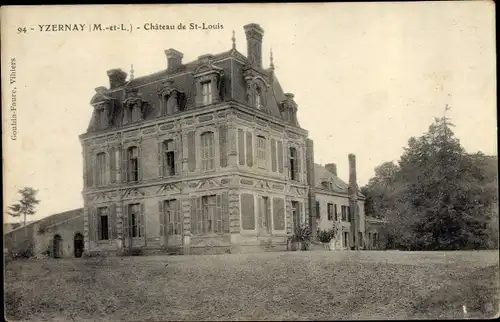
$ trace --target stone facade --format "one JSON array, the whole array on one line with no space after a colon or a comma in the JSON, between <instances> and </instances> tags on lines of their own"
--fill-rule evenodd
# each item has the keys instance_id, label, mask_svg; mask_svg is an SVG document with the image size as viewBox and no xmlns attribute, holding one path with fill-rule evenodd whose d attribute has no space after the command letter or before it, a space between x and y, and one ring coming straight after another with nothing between
<instances>
[{"instance_id":1,"label":"stone facade","mask_svg":"<svg viewBox=\"0 0 500 322\"><path fill-rule=\"evenodd\" d=\"M255 23L244 26L251 60L246 58L235 49L216 55L203 55L193 62L182 64L182 53L172 49L166 51L169 68L155 74L126 81L126 73L117 69L108 71L110 89L99 87L91 101L94 111L87 132L80 136L84 162L83 176L84 222L85 250L90 251L103 251L110 252L139 247L145 250L179 249L185 252L196 252L208 247L243 251L247 248L285 248L286 240L295 226L309 223L309 196L308 173L305 160L308 132L300 127L296 116L297 108L293 94L284 93L277 79L273 68L262 69L261 44L264 31Z\"/></svg>"},{"instance_id":2,"label":"stone facade","mask_svg":"<svg viewBox=\"0 0 500 322\"><path fill-rule=\"evenodd\" d=\"M318 230L327 230L334 229L337 231L335 243L335 249L341 249L346 250L355 247L355 239L353 235L353 231L358 231L359 249L366 249L365 214L364 210L365 198L361 193L357 192L357 211L356 215L358 219L356 223L354 222L349 193L349 185L344 182L337 176L336 167L334 164L328 164L324 167L315 163L314 168L314 175L316 179L314 187L314 191L316 207L316 226ZM351 171L355 170L355 168L351 168ZM357 229L353 226L357 224Z\"/></svg>"}]
</instances>

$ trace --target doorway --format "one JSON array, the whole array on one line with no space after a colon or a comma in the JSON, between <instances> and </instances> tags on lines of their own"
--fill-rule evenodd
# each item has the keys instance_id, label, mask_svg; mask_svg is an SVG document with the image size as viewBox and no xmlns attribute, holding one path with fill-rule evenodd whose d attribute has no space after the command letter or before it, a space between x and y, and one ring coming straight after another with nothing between
<instances>
[{"instance_id":1,"label":"doorway","mask_svg":"<svg viewBox=\"0 0 500 322\"><path fill-rule=\"evenodd\" d=\"M78 233L76 233L74 237L74 256L77 258L83 257L82 256L84 249L84 239L82 234Z\"/></svg>"},{"instance_id":2,"label":"doorway","mask_svg":"<svg viewBox=\"0 0 500 322\"><path fill-rule=\"evenodd\" d=\"M62 239L60 235L58 234L56 234L53 239L53 257L55 258L59 258L61 257L62 247Z\"/></svg>"}]
</instances>

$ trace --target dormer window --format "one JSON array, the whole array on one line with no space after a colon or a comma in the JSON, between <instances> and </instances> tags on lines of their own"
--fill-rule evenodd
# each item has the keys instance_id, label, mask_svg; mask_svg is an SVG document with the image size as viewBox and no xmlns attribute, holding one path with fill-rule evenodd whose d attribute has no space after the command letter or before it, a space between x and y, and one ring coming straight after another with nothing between
<instances>
[{"instance_id":1,"label":"dormer window","mask_svg":"<svg viewBox=\"0 0 500 322\"><path fill-rule=\"evenodd\" d=\"M259 87L256 91L255 96L255 107L258 109L262 109L263 107L262 96L262 92Z\"/></svg>"},{"instance_id":2,"label":"dormer window","mask_svg":"<svg viewBox=\"0 0 500 322\"><path fill-rule=\"evenodd\" d=\"M208 105L212 103L212 82L210 81L205 81L207 82L202 82L201 86L202 88L202 101L203 105Z\"/></svg>"}]
</instances>

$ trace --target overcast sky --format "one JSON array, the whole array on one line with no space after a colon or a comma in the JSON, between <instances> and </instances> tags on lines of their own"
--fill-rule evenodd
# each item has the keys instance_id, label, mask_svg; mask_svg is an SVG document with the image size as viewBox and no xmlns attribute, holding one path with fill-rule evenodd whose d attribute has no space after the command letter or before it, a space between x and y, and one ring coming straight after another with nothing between
<instances>
[{"instance_id":1,"label":"overcast sky","mask_svg":"<svg viewBox=\"0 0 500 322\"><path fill-rule=\"evenodd\" d=\"M165 49L174 48L184 53L184 62L193 61L201 54L222 52L231 49L232 30L235 29L237 50L246 55L246 46L243 25L253 22L261 25L265 31L263 42L264 66L269 66L269 52L272 46L276 73L285 91L294 93L299 107L298 115L301 126L308 130L315 143L315 161L321 164L337 162L339 177L348 180L348 153L356 153L359 184L364 186L373 174L374 167L385 161L398 160L409 138L425 132L435 116L441 116L447 103L453 108L448 114L456 126L455 132L468 152L480 151L496 155L496 111L494 2L409 2L405 3L293 4L269 4L125 6L52 7L14 8L2 13L2 77L4 149L4 197L7 204L17 199L17 190L25 185L39 189L40 206L35 219L82 206L82 157L78 135L86 131L92 110L89 102L98 86L109 86L106 70L120 67L128 72L133 63L136 78L166 68ZM131 33L116 32L39 32L38 24L130 24L143 27L147 22L176 25L191 22L223 25L223 29L208 31L155 31L135 30ZM10 90L17 85L18 140L10 141ZM10 58L16 58L17 80L15 85L6 84ZM27 26L27 33L17 34L17 28Z\"/></svg>"}]
</instances>

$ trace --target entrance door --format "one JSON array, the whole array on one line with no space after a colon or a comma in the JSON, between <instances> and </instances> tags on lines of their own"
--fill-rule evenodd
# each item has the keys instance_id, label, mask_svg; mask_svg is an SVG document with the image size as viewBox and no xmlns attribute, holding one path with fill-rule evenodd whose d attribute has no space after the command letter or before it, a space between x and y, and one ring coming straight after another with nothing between
<instances>
[{"instance_id":1,"label":"entrance door","mask_svg":"<svg viewBox=\"0 0 500 322\"><path fill-rule=\"evenodd\" d=\"M82 257L83 252L84 248L84 242L83 235L79 233L76 233L74 237L74 256L78 258Z\"/></svg>"},{"instance_id":2,"label":"entrance door","mask_svg":"<svg viewBox=\"0 0 500 322\"><path fill-rule=\"evenodd\" d=\"M165 210L167 246L181 246L183 243L183 238L182 234L183 228L183 223L181 219L182 218L180 210L180 200L169 200L165 202Z\"/></svg>"},{"instance_id":3,"label":"entrance door","mask_svg":"<svg viewBox=\"0 0 500 322\"><path fill-rule=\"evenodd\" d=\"M57 235L54 236L53 241L53 257L56 258L60 258L62 254L62 240L61 236L57 234Z\"/></svg>"},{"instance_id":4,"label":"entrance door","mask_svg":"<svg viewBox=\"0 0 500 322\"><path fill-rule=\"evenodd\" d=\"M268 197L262 195L259 199L259 235L267 235L271 234L271 225L269 201Z\"/></svg>"},{"instance_id":5,"label":"entrance door","mask_svg":"<svg viewBox=\"0 0 500 322\"><path fill-rule=\"evenodd\" d=\"M292 216L294 232L295 232L295 230L301 226L300 219L300 203L296 201L292 201Z\"/></svg>"}]
</instances>

